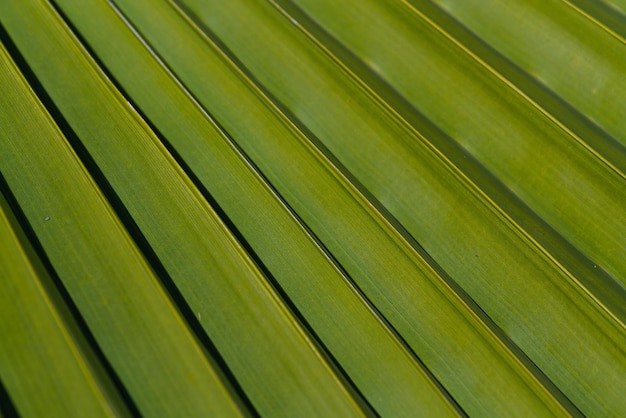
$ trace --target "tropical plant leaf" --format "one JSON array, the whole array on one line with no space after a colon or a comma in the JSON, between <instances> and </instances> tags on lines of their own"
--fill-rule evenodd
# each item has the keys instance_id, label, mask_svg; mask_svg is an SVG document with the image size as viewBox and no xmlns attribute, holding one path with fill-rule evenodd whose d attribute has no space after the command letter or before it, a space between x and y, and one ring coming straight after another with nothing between
<instances>
[{"instance_id":1,"label":"tropical plant leaf","mask_svg":"<svg viewBox=\"0 0 626 418\"><path fill-rule=\"evenodd\" d=\"M121 381L139 408L147 413L158 410L160 414L197 414L209 410L216 414L237 415L236 396L228 391L218 376L218 372L169 299L154 273L147 264L56 126L21 78L11 77L10 61L3 55L2 137L2 173L57 274ZM67 359L57 367L71 369L72 363ZM36 109L29 118L22 118L32 109ZM46 272L42 272L41 282L46 280ZM172 386L166 393L159 388ZM5 384L10 387L13 382L7 380ZM190 381L198 384L188 388ZM17 338L22 334L16 333L11 336Z\"/></svg>"},{"instance_id":2,"label":"tropical plant leaf","mask_svg":"<svg viewBox=\"0 0 626 418\"><path fill-rule=\"evenodd\" d=\"M437 162L447 155L427 149L430 144L409 128L405 128L363 92L350 76L326 57L327 51L317 49L298 33L299 26L272 11L270 5L243 1L230 1L228 7L207 1L190 1L184 2L203 24L215 33L269 92L296 116L391 213L496 322L569 397L593 411L601 411L604 400L612 392L616 403L621 397L614 386L622 380L623 371L616 372L614 365L622 363L619 347L623 345L624 329L622 321L616 323L610 311L602 314L593 296L584 303L578 278L558 264L522 230L469 183L459 182L458 178L472 173L455 173L455 167ZM623 227L623 179L570 145L573 141L522 99L515 104L516 92L509 99L504 85L495 96L482 79L492 75L481 69L468 71L474 63L460 54L444 53L455 46L427 26L420 32L408 10L372 1L352 4L361 20L358 26L343 25L342 30L364 28L350 33L363 45L368 45L380 54L396 51L407 55L407 47L430 41L428 49L465 65L437 61L433 57L421 58L432 65L419 92L420 101L439 110L428 115L438 124L476 139L475 143L462 145L477 153L480 145L489 148L484 154L495 161L498 147L506 147L507 170L494 171L503 179L514 174L513 158L526 155L512 147L538 135L541 141L532 144L540 150L518 176L534 188L555 181L534 198L515 189L537 212L556 226L568 222L563 228L578 228L571 238L578 245L589 236L579 228L589 222L599 226L593 233L610 234L611 238L592 240L604 255L623 247L624 234L611 234ZM399 23L410 18L413 30L422 36L413 44L385 43L385 12L396 20L390 31L408 30ZM583 388L598 369L606 370L594 383L603 387L598 398ZM405 74L414 74L422 55L409 52L407 62L414 58L413 73L405 66ZM254 37L260 37L273 46L260 50L252 47ZM554 154L544 162L543 157L559 141L568 141ZM599 354L595 349L598 339L606 339L606 352ZM550 353L551 344L557 344L562 354L557 360ZM555 171L555 167L572 167L565 178ZM557 299L538 300L536 294L562 295ZM440 80L439 72L454 71L448 80ZM454 100L464 99L464 110L454 108ZM454 90L445 95L440 94L453 81ZM578 188L562 187L574 178ZM482 104L471 111L467 110L474 100ZM455 118L448 118L445 109L454 110ZM327 4L326 10L339 12L338 7ZM577 376L584 364L590 367L587 372ZM557 217L566 206L568 217ZM514 322L510 322L510 311L516 311ZM584 329L595 330L586 335L580 331ZM455 236L454 240L440 239L447 236ZM510 136L518 141L503 141Z\"/></svg>"},{"instance_id":3,"label":"tropical plant leaf","mask_svg":"<svg viewBox=\"0 0 626 418\"><path fill-rule=\"evenodd\" d=\"M568 0L567 3L589 19L593 21L618 38L623 42L626 40L626 3L622 0Z\"/></svg>"},{"instance_id":4,"label":"tropical plant leaf","mask_svg":"<svg viewBox=\"0 0 626 418\"><path fill-rule=\"evenodd\" d=\"M618 2L579 0L462 2L454 0L314 0L166 0L6 0L0 8L0 84L4 95L0 100L0 270L11 279L0 285L3 339L0 348L0 414L37 414L53 399L73 392L48 411L55 416L115 415L424 416L618 416L626 413L626 260L626 156L621 101L625 22ZM33 310L19 316L26 302Z\"/></svg>"},{"instance_id":5,"label":"tropical plant leaf","mask_svg":"<svg viewBox=\"0 0 626 418\"><path fill-rule=\"evenodd\" d=\"M394 415L421 410L435 412L446 407L441 395L409 352L354 290L349 280L322 250L264 180L242 156L240 151L223 132L157 61L106 3L96 2L60 2L60 6L77 25L78 29L127 91L178 153L193 170L209 193L227 213L276 279L362 392L372 399L381 399L373 405ZM165 100L156 100L152 93L154 82L167 92ZM404 382L400 390L393 387L398 380ZM323 294L332 294L334 299L320 298ZM126 59L119 60L120 46ZM159 8L152 8L151 20ZM119 37L112 43L111 36ZM250 212L253 207L260 212Z\"/></svg>"},{"instance_id":6,"label":"tropical plant leaf","mask_svg":"<svg viewBox=\"0 0 626 418\"><path fill-rule=\"evenodd\" d=\"M101 365L83 339L80 331L68 312L59 294L54 291L54 285L20 227L4 197L0 195L0 243L3 250L0 254L0 270L4 273L0 295L1 300L0 331L4 337L0 344L0 372L12 395L12 402L25 414L33 416L56 415L67 415L78 408L94 417L126 413L126 407L117 390L104 371L100 369ZM12 94L11 89L4 85L3 90L8 97ZM32 398L34 393L40 394L36 399ZM6 59L6 51L0 50ZM1 65L9 62L3 60ZM3 399L3 404L9 400Z\"/></svg>"},{"instance_id":7,"label":"tropical plant leaf","mask_svg":"<svg viewBox=\"0 0 626 418\"><path fill-rule=\"evenodd\" d=\"M31 61L34 69L72 128L81 138L86 151L91 155L153 249L168 274L224 357L230 364L243 388L262 413L296 416L309 412L333 411L342 415L359 415L358 397L351 396L264 279L260 271L247 256L162 145L124 99L112 89L74 42L50 7L38 7L34 1L32 6L22 5L29 17L28 21L20 21L22 14L7 8L7 27L27 59L40 58L39 62ZM297 402L290 402L292 387L298 385L304 396ZM273 386L265 385L277 374L281 375L285 384ZM57 42L47 47L48 57L40 54L44 41L56 38ZM73 100L82 91L91 91L90 96L79 103ZM90 119L83 118L84 106L95 110ZM56 57L55 65L37 65ZM264 365L251 372L255 365Z\"/></svg>"},{"instance_id":8,"label":"tropical plant leaf","mask_svg":"<svg viewBox=\"0 0 626 418\"><path fill-rule=\"evenodd\" d=\"M335 170L303 136L285 132L284 122L277 120L264 106L260 107L232 70L220 63L219 55L212 54L212 63L198 69L198 61L208 55L200 49L206 46L201 37L185 29L184 20L178 17L179 25L165 32L157 28L169 27L177 19L173 9L169 10L170 20L158 19L155 10L166 9L150 7L151 14L135 2L122 5L122 9L135 21L153 25L152 34L176 33L186 37L176 39L161 35L158 43L154 38L148 39L163 55L176 71L185 66L180 72L183 83L193 88L205 86L202 91L196 91L198 99L215 111L227 130L245 129L241 135L232 135L235 139L248 142L240 144L285 196L299 196L294 200L288 201L320 237L365 292L391 321L427 365L446 385L462 372L466 379L487 380L480 377L483 373L491 375L495 386L516 388L504 395L493 390L493 400L483 399L482 408L501 406L511 407L513 399L518 396L525 396L519 404L528 407L533 403L523 393L528 393L524 383L516 378L512 380L507 367L490 367L501 356L511 359L511 353L489 356L484 344L472 328L467 328L467 321L450 310L449 302L439 296L436 289L447 286L438 275L427 272L430 268L413 255L398 236L391 239L383 226L386 221L375 212L365 210L368 204L360 205L351 202L357 192L343 179L343 186L332 186L338 182L330 174ZM476 351L470 354L472 361L456 356L451 350L446 358L448 362L454 361L454 371L438 360L437 351L455 345L441 344L431 345L428 340L424 341L413 323L405 318L418 318L436 328L437 332L430 334L430 338L457 338L459 345L476 346ZM215 78L220 65L222 78L210 88L201 82L209 67ZM191 60L180 54L174 58L168 54L178 54L176 44L184 44L198 51ZM241 124L240 109L246 109L248 125L257 124L258 129ZM270 126L275 128L261 141L249 142ZM167 53L157 48L164 42L172 46ZM237 107L215 101L236 99ZM265 112L261 125L251 116ZM445 317L456 318L449 326L441 322ZM388 259L394 260L394 268L382 267ZM414 302L418 300L432 308L425 309ZM332 217L327 216L327 207L333 207ZM138 30L147 33L146 26L138 26ZM195 71L199 77L195 81L190 75ZM354 230L362 231L355 241ZM323 184L324 196L316 184ZM216 91L216 86L225 86L223 91ZM328 224L316 228L323 219ZM322 168L315 156L322 157ZM234 109L236 113L224 113L229 109ZM340 194L336 197L332 194L335 189ZM332 238L324 241L332 230ZM474 395L466 391L468 400ZM395 300L393 307L386 300ZM286 188L284 184L294 178ZM420 276L425 278L415 282Z\"/></svg>"}]
</instances>

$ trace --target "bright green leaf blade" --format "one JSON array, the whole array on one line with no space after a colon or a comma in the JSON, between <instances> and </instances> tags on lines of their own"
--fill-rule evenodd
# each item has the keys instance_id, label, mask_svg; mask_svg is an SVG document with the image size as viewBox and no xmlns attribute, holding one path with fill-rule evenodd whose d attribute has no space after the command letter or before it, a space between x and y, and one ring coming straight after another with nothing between
<instances>
[{"instance_id":1,"label":"bright green leaf blade","mask_svg":"<svg viewBox=\"0 0 626 418\"><path fill-rule=\"evenodd\" d=\"M541 410L543 401L555 408L554 401L520 365L499 342L490 348L488 341L497 342L466 309L434 272L419 259L379 216L328 162L302 137L285 126L285 120L276 119L277 114L258 102L254 94L242 84L235 68L225 65L218 53L209 49L199 36L176 17L159 19L136 6L137 2L119 3L122 9L183 81L247 152L298 213L319 236L377 306L397 328L426 364L440 379L456 399L482 411L493 411L499 408L509 411ZM479 395L466 389L491 380L490 387L499 387L500 392L482 388ZM459 345L473 349L460 352L455 348ZM241 118L242 108L246 116L244 124Z\"/></svg>"},{"instance_id":2,"label":"bright green leaf blade","mask_svg":"<svg viewBox=\"0 0 626 418\"><path fill-rule=\"evenodd\" d=\"M574 8L580 13L584 15L589 19L617 38L619 38L621 42L626 43L626 1L622 0L564 0L564 2Z\"/></svg>"},{"instance_id":3,"label":"bright green leaf blade","mask_svg":"<svg viewBox=\"0 0 626 418\"><path fill-rule=\"evenodd\" d=\"M496 416L625 415L626 286L623 267L626 147L609 132L618 104L579 102L600 75L621 86L618 51L626 45L626 15L619 10L621 0L528 0L465 2L453 0L315 0L174 0L155 2L148 0L8 0L0 3L0 38L18 64L0 80L14 90L10 105L0 108L0 188L11 204L0 199L0 244L6 214L14 255L31 268L47 312L54 313L46 329L62 336L83 368L66 376L49 369L64 385L83 378L86 390L123 415L122 394L132 415L242 415L248 407L270 416L380 414L384 416L462 414ZM34 387L52 378L40 366L41 382L29 373L17 376L21 361L9 364L16 381ZM42 331L27 312L11 329L10 336ZM11 403L0 368L0 416L16 416ZM33 281L10 282L24 290ZM0 311L20 309L14 300ZM48 384L43 397L58 393Z\"/></svg>"},{"instance_id":4,"label":"bright green leaf blade","mask_svg":"<svg viewBox=\"0 0 626 418\"><path fill-rule=\"evenodd\" d=\"M51 8L39 6L34 2L21 2L19 7L4 7L3 23L31 66L120 198L167 271L252 402L261 413L274 416L336 415L357 417L363 414L359 401L330 366L265 280L261 273L154 135L126 101L98 71L94 64L71 37Z\"/></svg>"},{"instance_id":5,"label":"bright green leaf blade","mask_svg":"<svg viewBox=\"0 0 626 418\"><path fill-rule=\"evenodd\" d=\"M306 6L335 35L365 61L376 67L377 71L414 106L448 135L463 146L555 229L599 266L609 272L622 286L626 286L626 261L618 251L626 245L626 226L621 220L626 204L626 182L622 175L609 169L566 133L500 80L484 69L468 55L441 36L421 18L421 12L414 8L415 18L411 18L411 9L402 5L390 6L374 1L354 3L367 23L362 25L375 30L351 30L341 21L342 9L323 2L309 2L305 0L298 2ZM478 101L481 105L470 112L465 110ZM453 112L455 116L449 118L447 112ZM562 214L567 207L567 215Z\"/></svg>"},{"instance_id":6,"label":"bright green leaf blade","mask_svg":"<svg viewBox=\"0 0 626 418\"><path fill-rule=\"evenodd\" d=\"M116 78L190 167L244 235L247 240L291 298L324 343L368 400L378 412L391 416L412 415L420 411L440 416L453 411L442 395L398 341L357 294L347 280L298 223L258 175L254 173L239 153L150 53L105 1L59 1L60 6L104 63L114 74ZM150 5L144 11L145 18L152 19L161 7ZM155 85L160 86L159 97L155 96Z\"/></svg>"},{"instance_id":7,"label":"bright green leaf blade","mask_svg":"<svg viewBox=\"0 0 626 418\"><path fill-rule=\"evenodd\" d=\"M600 3L603 3L608 5L614 8L619 10L625 14L626 14L626 1L622 0L599 0Z\"/></svg>"},{"instance_id":8,"label":"bright green leaf blade","mask_svg":"<svg viewBox=\"0 0 626 418\"><path fill-rule=\"evenodd\" d=\"M626 295L626 291L622 285L564 238L549 224L535 213L516 195L475 159L470 157L464 148L447 136L415 110L413 106L341 44L331 37L300 9L288 0L277 0L272 3L291 20L297 21L299 26L308 37L322 47L336 60L342 60L340 65L347 65L354 74L383 100L386 106L420 131L437 150L444 154L446 159L462 173L471 176L471 180L485 194L522 230L536 242L537 246L552 257L566 270L614 316L622 323L626 323L626 306L623 302ZM437 12L435 5L428 8L430 18L436 17L441 25L454 36L471 45L474 53L478 49L482 55L493 55L491 50L444 14ZM570 111L544 89L528 83L529 79L509 65L497 67L510 79L524 83L527 90L532 89L534 94L541 97L543 106L550 100L550 110L571 115ZM595 131L582 121L577 126L578 130L590 135L595 135ZM495 59L498 63L504 62L498 55Z\"/></svg>"},{"instance_id":9,"label":"bright green leaf blade","mask_svg":"<svg viewBox=\"0 0 626 418\"><path fill-rule=\"evenodd\" d=\"M225 43L254 76L328 148L409 230L496 322L563 391L588 410L624 409L622 376L626 367L621 354L625 336L623 327L598 305L593 295L585 294L576 280L558 265L502 212L490 202L465 178L441 159L425 141L387 113L320 50L297 33L299 29L277 12L272 12L269 5L231 0L227 6L208 1L184 1L190 10ZM612 207L609 212L618 213L621 190L608 174L609 185L600 185L602 191L611 190L612 196L602 196ZM532 108L523 115L534 123L546 124L546 129L555 129ZM348 247L338 248L329 244L338 234L335 230L326 244L337 258ZM261 37L266 48L255 48L253 39ZM591 377L599 390L591 392L587 389ZM555 358L550 347L558 347L561 355ZM354 27L372 28L363 22ZM595 162L582 160L593 167ZM314 223L302 215L309 225ZM544 300L534 295L546 295ZM440 118L449 113L441 111Z\"/></svg>"},{"instance_id":10,"label":"bright green leaf blade","mask_svg":"<svg viewBox=\"0 0 626 418\"><path fill-rule=\"evenodd\" d=\"M626 45L563 1L558 0L476 1L434 0L437 4L511 61L539 80L626 146L626 112L622 109L615 109L615 104L622 102L626 92L626 80L623 76L626 65ZM413 1L418 7L421 2Z\"/></svg>"},{"instance_id":11,"label":"bright green leaf blade","mask_svg":"<svg viewBox=\"0 0 626 418\"><path fill-rule=\"evenodd\" d=\"M9 208L4 198L0 196L3 213L0 214L0 269L3 279L0 283L0 331L3 337L0 341L0 374L16 408L25 416L111 416L125 414L125 406L116 394L110 382L100 380L92 370L93 366L74 341L80 337L70 333L40 282L51 279L36 271L16 235L16 222L7 220Z\"/></svg>"},{"instance_id":12,"label":"bright green leaf blade","mask_svg":"<svg viewBox=\"0 0 626 418\"><path fill-rule=\"evenodd\" d=\"M129 414L117 390L83 340L79 330L63 307L63 303L49 275L35 255L4 197L0 194L0 271L2 278L0 284L0 377L11 399L2 399L3 404L9 402L24 416L119 416ZM7 83L16 73L14 68L10 68L6 52L0 45L0 78L4 94L0 108L4 110L19 89ZM4 135L8 134L6 119L0 120L0 131ZM23 80L12 78L17 84Z\"/></svg>"},{"instance_id":13,"label":"bright green leaf blade","mask_svg":"<svg viewBox=\"0 0 626 418\"><path fill-rule=\"evenodd\" d=\"M149 416L205 416L209 414L238 417L241 413L201 348L166 295L156 277L146 264L86 173L45 110L24 83L19 91L3 87L0 143L3 151L0 155L0 168L53 266L92 332L99 345L142 414ZM60 394L53 392L40 395L42 399ZM38 326L46 322L43 317L32 322ZM26 379L38 379L24 370ZM0 80L9 82L4 73ZM54 384L47 389L54 391Z\"/></svg>"}]
</instances>

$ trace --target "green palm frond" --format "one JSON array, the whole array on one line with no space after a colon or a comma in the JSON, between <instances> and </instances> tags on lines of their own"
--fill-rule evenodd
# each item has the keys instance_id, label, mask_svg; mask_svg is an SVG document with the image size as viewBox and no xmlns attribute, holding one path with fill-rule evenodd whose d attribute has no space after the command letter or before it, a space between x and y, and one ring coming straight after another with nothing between
<instances>
[{"instance_id":1,"label":"green palm frond","mask_svg":"<svg viewBox=\"0 0 626 418\"><path fill-rule=\"evenodd\" d=\"M585 0L49 0L0 0L0 335L0 414L10 416L470 416L620 416L626 414L626 36L626 3Z\"/></svg>"}]
</instances>

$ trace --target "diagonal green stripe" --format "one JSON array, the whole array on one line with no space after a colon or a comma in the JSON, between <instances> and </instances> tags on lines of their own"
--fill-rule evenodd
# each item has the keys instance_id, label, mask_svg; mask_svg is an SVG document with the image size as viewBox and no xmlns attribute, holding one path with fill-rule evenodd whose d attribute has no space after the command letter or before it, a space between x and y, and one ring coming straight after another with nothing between
<instances>
[{"instance_id":1,"label":"diagonal green stripe","mask_svg":"<svg viewBox=\"0 0 626 418\"><path fill-rule=\"evenodd\" d=\"M622 389L624 330L573 277L540 248L459 171L409 127L382 109L377 97L364 93L360 85L300 33L296 25L282 16L270 4L231 0L227 6L216 2L188 0L184 2L210 30L214 32L267 90L323 143L334 155L408 230L558 387L576 403L592 410L623 407ZM620 200L624 190L605 167L583 159L592 170L587 180L595 187L584 192L599 193L608 215L598 225L619 227ZM458 86L453 94L445 96L425 92L420 96L425 104L441 106L437 117L452 125L460 120L469 120L481 107L466 105L466 110L450 115L443 105L468 95L467 86ZM346 22L341 30L358 30L365 38L360 43L374 42L378 45L386 39L378 29L384 20L379 14L371 14L366 21L363 8L373 2L360 2L361 12L347 15L363 19L351 25ZM529 123L543 125L563 141L570 141L533 108L529 107L520 114ZM442 66L427 71L435 78L443 71L458 71L461 77L492 77L476 66L467 68ZM347 269L349 265L338 255L345 251L353 257L356 249L329 244L339 236L335 229L330 237L312 227ZM590 212L578 203L564 219L579 228L590 220L577 218ZM514 96L501 98L492 87L474 99L512 102ZM489 113L479 125L488 129L502 125L502 120ZM611 242L598 241L593 244L618 249L621 238L613 229ZM463 55L433 49L433 53L448 54L451 60L467 62ZM386 53L401 44L395 41L374 50L378 54ZM446 88L446 83L437 78L428 85L428 89ZM429 60L406 69L407 73L422 71ZM272 47L255 48L253 40L259 38ZM484 137L496 147L504 147L494 136ZM589 392L589 379L595 377L594 386L603 390ZM438 47L445 48L445 40L429 37ZM546 193L544 204L560 195ZM312 226L314 221L305 217L308 205L300 215ZM603 183L595 177L608 174L608 183ZM585 155L575 148L570 152L578 158ZM504 131L518 136L513 125ZM600 227L589 228L590 233L602 233ZM434 34L432 29L424 28L424 36ZM551 211L564 209L557 204ZM557 347L561 356L552 355ZM524 100L516 105L528 106ZM421 57L410 54L416 61Z\"/></svg>"},{"instance_id":2,"label":"diagonal green stripe","mask_svg":"<svg viewBox=\"0 0 626 418\"><path fill-rule=\"evenodd\" d=\"M523 410L542 407L529 387L537 388L536 383L510 354L483 327L449 291L434 272L417 257L360 195L302 136L264 100L259 104L254 87L240 83L244 74L232 73L236 68L224 64L219 51L210 50L201 37L170 11L163 10L160 18L153 6L149 13L134 2L117 3L183 81L246 151L297 212L320 237L364 291L400 332L426 364L459 401L476 402L477 407L484 411L511 403ZM501 394L480 392L480 397L470 391L478 381L487 382L490 375L495 387L505 388ZM467 352L458 351L457 345L473 348ZM543 388L539 388L538 397L544 396ZM246 117L242 123L242 108ZM548 394L547 404L553 403ZM178 45L186 45L183 51ZM213 82L206 83L208 76ZM236 106L231 101L234 97Z\"/></svg>"},{"instance_id":3,"label":"diagonal green stripe","mask_svg":"<svg viewBox=\"0 0 626 418\"><path fill-rule=\"evenodd\" d=\"M238 151L150 53L104 1L59 1L60 6L133 99L161 131L237 226L343 368L377 411L395 416L429 412L440 416L453 411L409 354L353 289L349 281L320 249L262 178L255 174ZM155 96L155 86L159 86L159 97ZM160 8L151 6L151 14Z\"/></svg>"},{"instance_id":4,"label":"diagonal green stripe","mask_svg":"<svg viewBox=\"0 0 626 418\"><path fill-rule=\"evenodd\" d=\"M134 110L102 75L48 6L42 6L36 2L21 2L19 7L3 7L3 22L30 64L124 204L178 288L256 408L263 414L278 416L336 415L347 416L363 416L359 401L332 368L268 284L262 274L193 185ZM175 408L183 402L171 400L159 407Z\"/></svg>"},{"instance_id":5,"label":"diagonal green stripe","mask_svg":"<svg viewBox=\"0 0 626 418\"><path fill-rule=\"evenodd\" d=\"M204 416L211 414L230 416L241 415L234 399L220 380L214 367L194 338L169 300L154 274L147 265L58 129L23 79L18 78L16 68L7 76L7 56L3 55L2 87L3 94L0 100L0 143L3 151L0 155L0 168L54 267L107 358L115 369L142 414L165 416L171 415ZM77 388L65 391L61 383L48 385L39 397L43 400L67 395L69 403L59 402L59 407L80 407L74 396L85 396L84 404L89 404L89 395L83 391L96 384L92 375L85 386L71 374L72 364L66 361L57 363L61 370L67 369L67 377ZM27 322L36 327L45 325L46 315ZM89 416L88 411L72 410L70 416ZM22 368L26 381L38 378ZM7 14L6 1L2 7L3 24ZM35 401L21 400L29 405L38 406ZM42 407L54 408L52 401ZM51 368L48 379L55 375ZM51 360L49 367L57 364ZM6 335L20 335L10 332Z\"/></svg>"},{"instance_id":6,"label":"diagonal green stripe","mask_svg":"<svg viewBox=\"0 0 626 418\"><path fill-rule=\"evenodd\" d=\"M0 276L0 336L0 377L10 399L1 399L2 403L11 403L22 416L76 416L80 414L94 417L124 415L128 414L126 407L112 384L87 346L68 313L64 311L59 295L54 291L52 281L32 250L4 197L0 194ZM5 51L0 47L0 73L5 81L9 79L6 70L7 57ZM4 82L3 90L9 97L11 88ZM0 125L0 131L5 132L6 126Z\"/></svg>"}]
</instances>

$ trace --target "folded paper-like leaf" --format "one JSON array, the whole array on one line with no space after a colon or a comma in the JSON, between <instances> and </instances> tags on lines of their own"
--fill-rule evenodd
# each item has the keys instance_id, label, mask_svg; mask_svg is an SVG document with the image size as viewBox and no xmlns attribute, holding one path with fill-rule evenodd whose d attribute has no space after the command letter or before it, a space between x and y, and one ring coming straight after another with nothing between
<instances>
[{"instance_id":1,"label":"folded paper-like leaf","mask_svg":"<svg viewBox=\"0 0 626 418\"><path fill-rule=\"evenodd\" d=\"M0 1L1 70L0 161L0 269L10 277L0 290L3 334L0 356L0 413L36 414L53 398L64 397L49 411L51 415L261 416L481 416L623 415L626 411L626 256L626 157L623 127L624 22L618 2L579 0L545 1L367 0L335 2L323 0L49 0ZM21 316L21 304L32 304L32 310Z\"/></svg>"},{"instance_id":2,"label":"folded paper-like leaf","mask_svg":"<svg viewBox=\"0 0 626 418\"><path fill-rule=\"evenodd\" d=\"M194 337L146 262L59 130L21 78L10 80L11 72L2 71L3 81L1 155L2 173L50 261L51 267L76 305L102 351L138 408L146 413L195 415L210 412L216 414L239 415L235 393L231 395L218 375L218 370ZM51 383L45 388L47 396L38 396L35 386L30 394L33 403L45 402L51 396L62 397L56 386L61 383ZM55 366L65 370L57 373L71 373L72 363L60 353L51 361L65 361ZM66 406L65 412L73 411L78 415L90 415L89 410L77 404ZM3 383L11 390L13 383L6 378L17 375L5 375L3 370ZM23 381L40 378L28 374L28 369L23 369ZM3 344L9 344L21 334L2 339ZM31 327L43 326L45 319L40 322L33 318ZM2 70L10 68L4 54ZM46 348L48 336L37 342ZM64 396L78 396L82 391L73 394L71 390ZM74 384L85 390L79 381L74 378ZM99 385L92 377L87 384ZM39 281L47 281L45 270ZM29 409L22 410L18 404L18 412L28 413ZM46 402L36 408L49 408ZM29 328L25 326L24 333L28 337ZM27 303L21 309L30 311ZM55 297L44 293L41 297ZM32 112L28 119L22 116Z\"/></svg>"},{"instance_id":3,"label":"folded paper-like leaf","mask_svg":"<svg viewBox=\"0 0 626 418\"><path fill-rule=\"evenodd\" d=\"M393 113L380 112L377 103L362 92L348 74L324 57L328 52L306 43L306 37L298 35L298 27L272 11L270 5L231 0L228 7L207 1L188 0L183 3L223 41L255 77L309 129L404 226L500 327L504 329L544 372L579 403L588 401L589 407L602 409L602 400L611 393L616 403L621 397L614 384L622 380L624 370L616 371L614 364L622 364L618 348L625 343L623 323L598 310L596 298L583 298L576 277L556 263L521 230L471 183L459 182L456 176L466 175L470 181L472 173L456 173L445 160L446 153L430 151L424 139L394 121ZM448 51L454 48L426 27L410 26L399 19L411 19L410 8L404 15L379 1L359 2L353 4L363 26L340 25L342 30L354 36L354 44L347 44L358 53L358 39L378 57L394 52L409 53L403 73L409 75L425 69L420 60L429 63L429 75L423 74L420 98L426 105L436 108L436 125L469 135L475 135L491 149L489 156L497 155L499 146L507 150L508 159L535 155L535 165L525 167L522 176L533 188L563 179L553 170L561 162L572 168L572 174L540 194L542 198L525 196L528 203L544 205L558 215L567 207L568 217L551 217L557 226L563 218L579 227L599 212L608 211L594 222L598 235L610 234L610 238L592 240L606 252L618 250L626 234L612 233L622 228L624 180L566 142L557 156L548 154L558 143L570 140L525 101L503 86L497 96L484 85L489 73L471 70L472 63L461 53L452 56ZM604 387L598 400L583 387L599 368L603 370L593 387ZM536 155L517 148L534 135L540 135ZM450 57L448 62L406 48L422 44L439 57ZM272 47L261 50L250 47L256 35L270 41ZM400 28L415 36L413 44L401 44ZM558 189L579 199L574 206L567 206ZM598 339L605 339L604 352L599 355L595 349ZM562 355L555 359L550 353L552 344L558 345ZM508 163L508 172L496 172L502 176L515 174L513 161ZM338 3L328 3L325 12L339 11ZM372 57L368 61L383 71L383 64ZM442 97L439 92L450 86L455 89ZM465 99L464 113L454 104ZM579 202L597 197L588 207ZM520 138L507 144L506 138L516 135ZM395 25L384 25L391 17L397 20ZM537 299L537 295L550 294L551 299ZM472 152L480 146L464 144ZM587 237L577 230L579 242ZM242 26L230 15L247 22ZM395 40L392 44L382 44L387 38ZM572 181L584 191L567 185ZM488 132L474 134L473 128ZM578 374L587 365L588 373ZM578 172L589 165L587 173Z\"/></svg>"},{"instance_id":4,"label":"folded paper-like leaf","mask_svg":"<svg viewBox=\"0 0 626 418\"><path fill-rule=\"evenodd\" d=\"M409 352L362 299L349 281L276 195L271 188L242 156L241 152L201 108L180 86L133 34L120 17L102 1L78 2L61 1L60 6L77 24L77 28L127 91L191 169L206 189L236 225L279 283L359 388L379 410L385 406L394 416L420 410L441 413L448 407L439 392ZM149 5L144 16L158 26L164 24L157 18L159 10L167 10L176 17L176 12L168 6ZM167 93L159 100L153 95L154 81ZM396 381L403 381L402 387L394 387ZM226 98L232 101L237 99L233 93ZM118 59L118 52L123 52L125 59ZM112 36L118 37L114 43L110 41ZM130 73L129 67L140 71Z\"/></svg>"},{"instance_id":5,"label":"folded paper-like leaf","mask_svg":"<svg viewBox=\"0 0 626 418\"><path fill-rule=\"evenodd\" d=\"M15 35L15 41L41 78L42 86L48 90L89 154L132 217L165 271L186 301L235 373L249 396L263 414L280 410L289 416L333 411L342 415L359 415L358 398L351 396L301 328L264 279L259 269L244 252L197 190L134 110L97 72L87 56L80 51L67 30L50 30L61 23L51 8L38 8L34 1L31 7L26 3L21 7L30 12L28 21L20 21L21 15L7 7L9 31ZM41 55L44 40L56 40L46 51L50 56ZM78 96L81 91L90 91L90 95L78 103L70 98ZM303 396L295 402L291 397L293 387L297 387ZM85 106L94 110L90 119L82 117ZM267 385L278 377L283 381L283 385ZM40 65L54 58L53 65Z\"/></svg>"}]
</instances>

